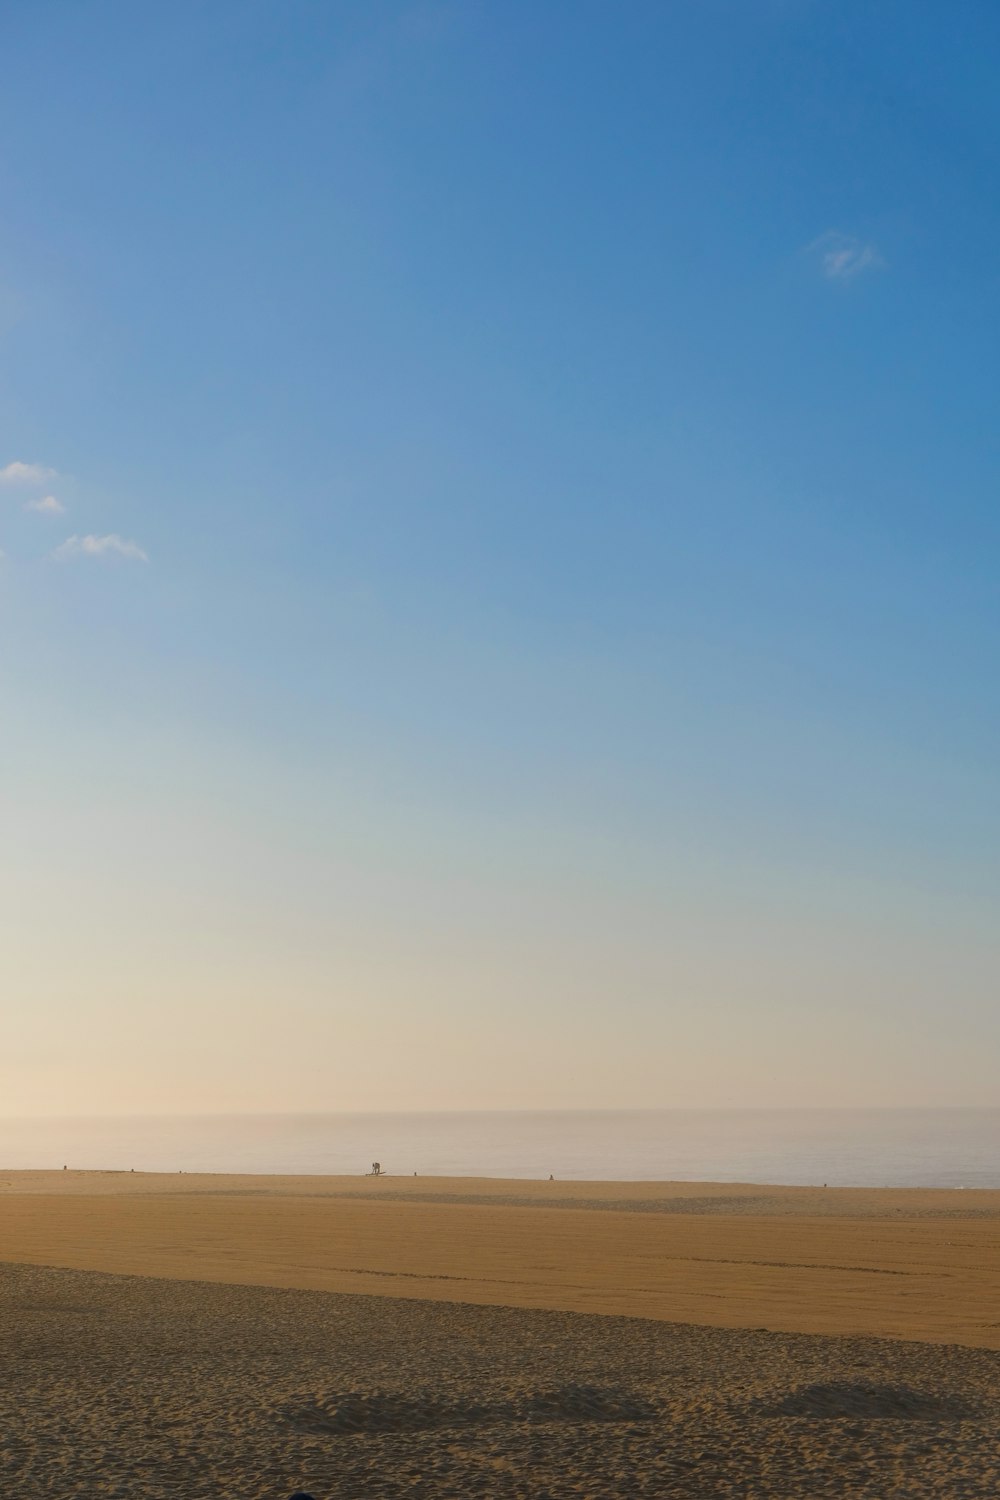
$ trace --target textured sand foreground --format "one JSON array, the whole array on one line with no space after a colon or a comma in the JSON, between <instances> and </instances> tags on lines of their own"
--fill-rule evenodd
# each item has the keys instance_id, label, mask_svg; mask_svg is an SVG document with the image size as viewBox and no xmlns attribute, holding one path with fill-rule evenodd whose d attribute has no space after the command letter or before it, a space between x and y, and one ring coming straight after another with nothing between
<instances>
[{"instance_id":1,"label":"textured sand foreground","mask_svg":"<svg viewBox=\"0 0 1000 1500\"><path fill-rule=\"evenodd\" d=\"M741 1185L546 1183L401 1178L263 1178L125 1173L0 1173L0 1260L160 1277L630 1316L727 1327L904 1338L1000 1349L1000 1192L792 1189Z\"/></svg>"},{"instance_id":2,"label":"textured sand foreground","mask_svg":"<svg viewBox=\"0 0 1000 1500\"><path fill-rule=\"evenodd\" d=\"M129 1277L24 1266L0 1266L0 1494L87 1500L281 1500L301 1484L322 1500L360 1500L364 1497L549 1497L789 1497L799 1500L996 1496L1000 1491L1000 1356L990 1351L936 1345L705 1328L620 1318Z\"/></svg>"}]
</instances>

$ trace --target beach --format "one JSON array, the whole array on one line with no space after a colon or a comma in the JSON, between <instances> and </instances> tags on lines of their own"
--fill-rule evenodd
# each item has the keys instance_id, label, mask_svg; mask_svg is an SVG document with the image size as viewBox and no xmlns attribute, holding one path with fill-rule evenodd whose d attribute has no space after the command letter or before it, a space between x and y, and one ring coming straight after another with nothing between
<instances>
[{"instance_id":1,"label":"beach","mask_svg":"<svg viewBox=\"0 0 1000 1500\"><path fill-rule=\"evenodd\" d=\"M66 1171L0 1173L0 1260L166 1278L647 1318L720 1327L924 1340L1000 1350L1000 1191L787 1188L745 1184L529 1182L497 1179L266 1177Z\"/></svg>"},{"instance_id":2,"label":"beach","mask_svg":"<svg viewBox=\"0 0 1000 1500\"><path fill-rule=\"evenodd\" d=\"M3 1492L65 1497L280 1497L303 1485L317 1496L778 1496L995 1495L1000 1485L1000 1267L1000 1193L785 1189L715 1184L568 1184L436 1179L250 1178L128 1173L0 1173L0 1476Z\"/></svg>"}]
</instances>

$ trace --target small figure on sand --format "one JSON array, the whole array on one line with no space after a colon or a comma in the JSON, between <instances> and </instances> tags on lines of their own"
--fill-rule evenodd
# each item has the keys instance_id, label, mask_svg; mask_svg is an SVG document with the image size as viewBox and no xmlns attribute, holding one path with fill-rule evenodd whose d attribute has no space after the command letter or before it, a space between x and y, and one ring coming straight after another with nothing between
<instances>
[{"instance_id":1,"label":"small figure on sand","mask_svg":"<svg viewBox=\"0 0 1000 1500\"><path fill-rule=\"evenodd\" d=\"M373 1160L371 1172L369 1175L376 1176L382 1175L382 1168L381 1163Z\"/></svg>"}]
</instances>

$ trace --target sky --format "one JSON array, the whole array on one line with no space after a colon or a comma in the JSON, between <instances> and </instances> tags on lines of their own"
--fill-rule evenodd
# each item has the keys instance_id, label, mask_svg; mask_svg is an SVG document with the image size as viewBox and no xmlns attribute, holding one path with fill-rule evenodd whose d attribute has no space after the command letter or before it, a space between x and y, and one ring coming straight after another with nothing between
<instances>
[{"instance_id":1,"label":"sky","mask_svg":"<svg viewBox=\"0 0 1000 1500\"><path fill-rule=\"evenodd\" d=\"M997 1104L1000 869L998 510L1000 11L988 0L943 7L923 0L173 0L5 0L0 18L0 953L0 1113Z\"/></svg>"}]
</instances>

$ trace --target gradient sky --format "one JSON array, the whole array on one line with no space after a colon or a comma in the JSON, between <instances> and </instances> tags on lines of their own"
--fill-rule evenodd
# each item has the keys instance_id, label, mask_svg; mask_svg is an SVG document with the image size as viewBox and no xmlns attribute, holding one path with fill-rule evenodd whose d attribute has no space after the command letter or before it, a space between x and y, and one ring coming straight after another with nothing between
<instances>
[{"instance_id":1,"label":"gradient sky","mask_svg":"<svg viewBox=\"0 0 1000 1500\"><path fill-rule=\"evenodd\" d=\"M1000 13L992 0L699 0L215 1L7 0L0 11L0 633L0 1112L997 1103L1000 866L998 510Z\"/></svg>"}]
</instances>

